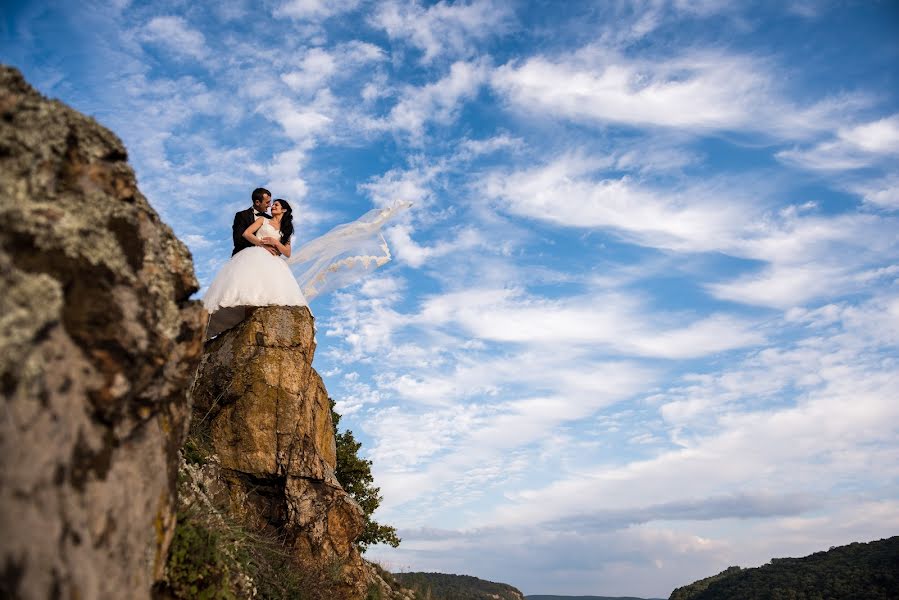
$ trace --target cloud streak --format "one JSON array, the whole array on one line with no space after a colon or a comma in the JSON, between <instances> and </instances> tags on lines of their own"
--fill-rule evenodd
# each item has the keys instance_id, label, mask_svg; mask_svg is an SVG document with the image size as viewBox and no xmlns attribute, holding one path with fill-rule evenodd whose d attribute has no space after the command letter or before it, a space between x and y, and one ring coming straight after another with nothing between
<instances>
[{"instance_id":1,"label":"cloud streak","mask_svg":"<svg viewBox=\"0 0 899 600\"><path fill-rule=\"evenodd\" d=\"M537 56L518 62L510 62L498 68L491 78L492 87L514 108L535 116L561 118L595 125L616 124L638 127L657 127L700 133L719 131L745 131L789 139L801 139L816 132L834 127L845 110L864 101L858 97L828 98L804 107L797 106L787 100L770 75L771 67L752 57L709 50L688 52L672 58L635 59L601 46L586 46L575 52L554 57Z\"/></svg>"}]
</instances>

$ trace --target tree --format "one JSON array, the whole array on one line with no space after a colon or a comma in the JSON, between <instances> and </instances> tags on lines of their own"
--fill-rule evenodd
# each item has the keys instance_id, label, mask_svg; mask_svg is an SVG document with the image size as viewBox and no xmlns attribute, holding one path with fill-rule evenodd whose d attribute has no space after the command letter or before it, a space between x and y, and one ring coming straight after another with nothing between
<instances>
[{"instance_id":1,"label":"tree","mask_svg":"<svg viewBox=\"0 0 899 600\"><path fill-rule=\"evenodd\" d=\"M351 430L339 433L338 424L341 417L334 409L335 401L329 398L333 427L336 440L337 458L336 477L343 488L363 509L365 516L365 529L356 542L363 553L370 544L385 543L397 548L401 540L398 536L394 527L379 524L371 516L382 501L379 488L375 487L371 470L371 461L359 457L358 452L362 444L356 441Z\"/></svg>"}]
</instances>

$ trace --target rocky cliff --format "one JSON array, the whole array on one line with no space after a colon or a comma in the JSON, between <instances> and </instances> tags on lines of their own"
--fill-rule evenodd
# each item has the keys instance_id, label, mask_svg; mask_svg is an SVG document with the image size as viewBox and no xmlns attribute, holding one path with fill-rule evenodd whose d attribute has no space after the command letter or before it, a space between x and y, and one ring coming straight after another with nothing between
<instances>
[{"instance_id":1,"label":"rocky cliff","mask_svg":"<svg viewBox=\"0 0 899 600\"><path fill-rule=\"evenodd\" d=\"M312 365L315 346L313 317L307 308L260 308L238 326L203 345L206 315L199 302L189 298L198 288L188 250L160 220L136 186L122 142L95 121L35 92L13 68L0 67L0 330L0 389L5 407L0 423L0 598L162 599L198 597L216 581L226 593L214 597L299 597L314 599L411 598L386 573L363 561L355 542L365 526L365 514L337 482L335 437L327 391ZM261 592L249 569L276 583Z\"/></svg>"},{"instance_id":2,"label":"rocky cliff","mask_svg":"<svg viewBox=\"0 0 899 600\"><path fill-rule=\"evenodd\" d=\"M0 67L0 368L0 390L4 404L0 427L0 598L149 598L154 581L161 579L174 529L178 454L189 419L187 394L201 354L205 313L199 303L188 299L198 288L188 250L161 220L137 188L122 142L93 120L39 94L12 68Z\"/></svg>"},{"instance_id":3,"label":"rocky cliff","mask_svg":"<svg viewBox=\"0 0 899 600\"><path fill-rule=\"evenodd\" d=\"M261 307L242 323L207 343L193 390L195 443L204 446L213 469L207 473L216 482L205 487L221 490L216 500L220 508L251 530L268 530L279 539L301 565L332 564L341 598L363 598L368 585L366 571L354 542L364 529L364 512L340 486L335 476L336 450L328 396L321 378L311 366L315 347L313 317L306 307Z\"/></svg>"}]
</instances>

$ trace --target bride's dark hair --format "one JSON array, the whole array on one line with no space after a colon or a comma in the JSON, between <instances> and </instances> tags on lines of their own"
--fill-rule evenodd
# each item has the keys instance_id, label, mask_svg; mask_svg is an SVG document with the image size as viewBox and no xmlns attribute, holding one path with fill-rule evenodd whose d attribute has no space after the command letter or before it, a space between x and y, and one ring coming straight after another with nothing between
<instances>
[{"instance_id":1,"label":"bride's dark hair","mask_svg":"<svg viewBox=\"0 0 899 600\"><path fill-rule=\"evenodd\" d=\"M271 204L279 203L285 212L282 216L280 226L280 240L282 244L286 244L290 242L290 239L294 232L292 213L292 209L286 200L282 199L275 199Z\"/></svg>"}]
</instances>

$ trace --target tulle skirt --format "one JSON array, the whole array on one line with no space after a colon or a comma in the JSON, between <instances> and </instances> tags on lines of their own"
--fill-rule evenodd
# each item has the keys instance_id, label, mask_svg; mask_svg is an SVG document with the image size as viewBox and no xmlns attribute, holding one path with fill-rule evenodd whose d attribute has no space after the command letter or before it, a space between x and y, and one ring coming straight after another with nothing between
<instances>
[{"instance_id":1,"label":"tulle skirt","mask_svg":"<svg viewBox=\"0 0 899 600\"><path fill-rule=\"evenodd\" d=\"M237 324L244 319L248 308L263 306L308 306L307 301L284 258L271 255L265 248L254 246L237 253L224 265L210 285L203 299L204 306L210 314L210 320L207 329L207 337L213 337Z\"/></svg>"}]
</instances>

